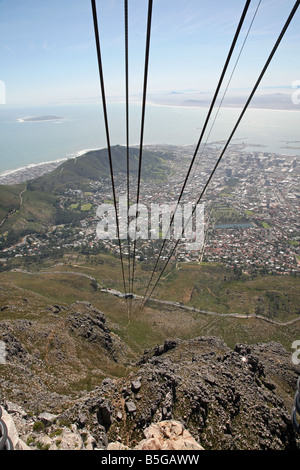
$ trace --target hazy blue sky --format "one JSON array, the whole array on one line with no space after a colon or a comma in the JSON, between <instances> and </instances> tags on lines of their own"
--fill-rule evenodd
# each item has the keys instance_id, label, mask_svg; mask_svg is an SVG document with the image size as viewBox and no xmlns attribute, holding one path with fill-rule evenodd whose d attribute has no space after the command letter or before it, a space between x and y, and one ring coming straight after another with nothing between
<instances>
[{"instance_id":1,"label":"hazy blue sky","mask_svg":"<svg viewBox=\"0 0 300 470\"><path fill-rule=\"evenodd\" d=\"M43 104L63 102L74 102L99 96L99 80L90 0L0 0L0 80L5 81L7 92L7 104ZM243 0L154 0L148 88L149 94L192 89L202 91L214 91L245 3ZM294 4L294 0L263 0L232 84L232 89L242 89L252 87L276 39ZM123 0L98 0L97 4L107 96L124 96L124 9ZM281 88L287 91L294 80L300 80L300 13L299 9L261 85L263 89ZM132 95L139 94L142 89L147 11L147 0L129 0L130 74L130 91ZM259 0L253 0L240 41L241 45Z\"/></svg>"}]
</instances>

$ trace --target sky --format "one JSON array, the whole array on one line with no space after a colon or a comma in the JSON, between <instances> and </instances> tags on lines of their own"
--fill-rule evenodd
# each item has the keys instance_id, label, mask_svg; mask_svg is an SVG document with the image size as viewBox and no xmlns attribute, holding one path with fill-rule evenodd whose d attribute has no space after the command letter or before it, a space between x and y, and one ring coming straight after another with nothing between
<instances>
[{"instance_id":1,"label":"sky","mask_svg":"<svg viewBox=\"0 0 300 470\"><path fill-rule=\"evenodd\" d=\"M89 0L0 0L0 83L6 86L6 105L17 106L85 102L99 98L100 91L91 4ZM160 0L153 0L153 9L148 84L148 95L173 94L183 92L212 93L215 89L245 4L242 0ZM246 93L254 84L294 4L294 0L262 0L229 89L231 93ZM107 98L113 100L124 100L124 0L97 0L97 6L105 85ZM300 78L300 12L299 8L261 84L259 92L264 93L278 91L291 93L291 84ZM142 94L148 0L128 0L129 10L129 71L131 100ZM236 58L260 0L252 1L234 57Z\"/></svg>"}]
</instances>

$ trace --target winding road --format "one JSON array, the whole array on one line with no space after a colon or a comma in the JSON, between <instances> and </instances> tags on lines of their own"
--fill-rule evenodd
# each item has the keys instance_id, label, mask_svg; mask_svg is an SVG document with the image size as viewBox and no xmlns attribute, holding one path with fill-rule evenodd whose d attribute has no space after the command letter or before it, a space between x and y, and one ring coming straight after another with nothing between
<instances>
[{"instance_id":1,"label":"winding road","mask_svg":"<svg viewBox=\"0 0 300 470\"><path fill-rule=\"evenodd\" d=\"M27 184L25 188L25 189L22 190L19 195L20 201L19 205L14 209L9 212L2 220L0 223L0 228L2 227L9 217L15 213L18 210L22 207L23 201L23 195L27 190Z\"/></svg>"},{"instance_id":2,"label":"winding road","mask_svg":"<svg viewBox=\"0 0 300 470\"><path fill-rule=\"evenodd\" d=\"M195 307L188 306L178 302L152 298L148 299L147 303L153 302L176 307L184 310L191 311L197 313L208 315L223 317L229 317L241 319L256 319L264 321L268 323L280 326L287 326L295 323L300 321L300 317L290 320L286 322L280 322L267 318L263 316L254 314L228 313L221 313L199 309ZM73 271L53 271L31 272L19 269L15 269L11 272L17 272L30 275L43 275L64 274L81 276L91 280L95 280L95 278L87 274ZM117 290L113 289L103 288L98 284L98 289L99 287L101 293L109 294L125 300L125 294ZM132 299L141 300L145 298L139 295L133 294Z\"/></svg>"}]
</instances>

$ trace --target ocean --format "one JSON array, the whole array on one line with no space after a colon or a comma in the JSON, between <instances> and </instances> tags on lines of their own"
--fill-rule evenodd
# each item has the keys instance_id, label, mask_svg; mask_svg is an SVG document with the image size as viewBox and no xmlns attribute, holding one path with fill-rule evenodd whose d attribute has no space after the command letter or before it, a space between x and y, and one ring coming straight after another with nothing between
<instances>
[{"instance_id":1,"label":"ocean","mask_svg":"<svg viewBox=\"0 0 300 470\"><path fill-rule=\"evenodd\" d=\"M88 150L107 147L102 108L101 103L96 104L78 104L41 106L29 108L15 108L3 105L0 108L0 175L21 168L42 163L61 160L81 154ZM233 143L244 142L250 150L300 156L300 115L299 110L270 110L249 108L246 113L234 137ZM174 145L196 145L208 112L207 108L171 106L163 106L147 104L145 124L144 144L151 145L167 144ZM110 128L110 145L126 145L125 124L125 103L110 103L108 107L108 117ZM242 109L223 108L220 112L207 142L213 142L227 140ZM141 122L141 106L137 104L130 104L130 145L139 145ZM209 123L203 142L205 142L210 128ZM214 117L213 113L211 123Z\"/></svg>"}]
</instances>

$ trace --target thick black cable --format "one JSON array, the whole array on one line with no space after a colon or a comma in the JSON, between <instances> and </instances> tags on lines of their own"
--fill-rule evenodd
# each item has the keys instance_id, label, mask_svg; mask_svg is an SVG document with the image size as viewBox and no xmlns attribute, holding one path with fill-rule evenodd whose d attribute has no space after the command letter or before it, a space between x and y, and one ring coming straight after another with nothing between
<instances>
[{"instance_id":1,"label":"thick black cable","mask_svg":"<svg viewBox=\"0 0 300 470\"><path fill-rule=\"evenodd\" d=\"M127 172L127 234L128 256L128 288L130 291L131 275L131 248L129 230L129 224L130 190L130 173L129 138L129 58L128 35L128 0L124 0L124 19L125 41L125 88L126 110L126 150ZM129 304L129 311L131 312L132 303L130 299Z\"/></svg>"},{"instance_id":2,"label":"thick black cable","mask_svg":"<svg viewBox=\"0 0 300 470\"><path fill-rule=\"evenodd\" d=\"M243 51L249 35L258 11L261 4L262 0L259 0L259 2L255 11L251 22L244 40L237 58L231 74L223 94L215 116L211 126L207 137L204 145L201 151L201 156L200 154L199 159L202 155L205 148L207 144L212 131L222 106L227 93L229 87L236 69L240 58ZM194 166L194 171L192 177L192 179L194 174L195 174L196 169ZM199 165L199 160L198 163Z\"/></svg>"},{"instance_id":3,"label":"thick black cable","mask_svg":"<svg viewBox=\"0 0 300 470\"><path fill-rule=\"evenodd\" d=\"M263 68L241 113L228 139L224 148L219 157L217 162L214 167L194 207L187 223L185 227L187 226L191 218L194 214L197 206L200 202L210 182L222 159L247 109L254 96L261 81L273 58L294 16L300 4L300 0L297 0L276 42ZM142 308L151 297L159 282L177 247L181 239L178 239L169 256L160 274L153 287L149 296L143 302Z\"/></svg>"},{"instance_id":4,"label":"thick black cable","mask_svg":"<svg viewBox=\"0 0 300 470\"><path fill-rule=\"evenodd\" d=\"M152 16L153 0L149 0L148 5L147 33L146 42L144 74L143 94L142 105L141 129L140 138L139 156L138 179L137 187L136 208L136 222L133 255L132 276L131 291L133 292L135 269L136 246L137 226L137 220L138 206L140 198L140 191L141 175L143 150L144 128L145 120L146 100L148 77L149 58L150 52L151 26L152 20Z\"/></svg>"},{"instance_id":5,"label":"thick black cable","mask_svg":"<svg viewBox=\"0 0 300 470\"><path fill-rule=\"evenodd\" d=\"M145 298L147 294L154 275L156 270L164 248L166 243L167 237L172 225L175 215L177 209L180 203L192 169L204 135L213 110L216 101L225 76L230 62L243 25L249 8L250 6L251 0L247 0L246 2L234 37L225 63L217 86L210 107L203 127L195 150L184 182L174 211L170 221L168 231L164 239L149 281L144 297Z\"/></svg>"},{"instance_id":6,"label":"thick black cable","mask_svg":"<svg viewBox=\"0 0 300 470\"><path fill-rule=\"evenodd\" d=\"M122 248L120 237L119 220L115 188L113 167L111 150L109 130L109 126L108 122L106 100L104 80L102 63L100 43L98 23L97 15L96 2L95 0L91 0L94 26L98 63L100 83L102 98L105 127L107 143L107 147L109 159L110 172L112 187L116 222L117 234L119 246L120 255L125 297L127 291L126 287L124 265L123 261Z\"/></svg>"}]
</instances>

